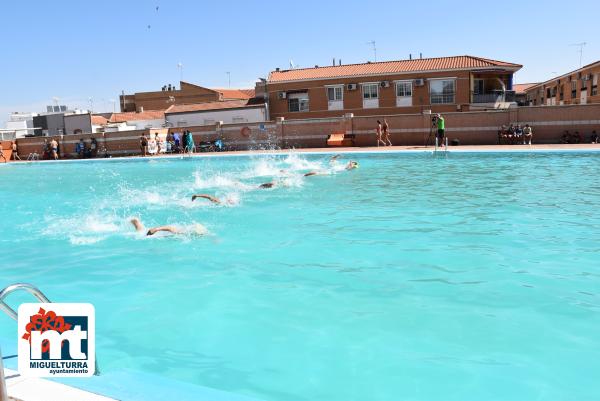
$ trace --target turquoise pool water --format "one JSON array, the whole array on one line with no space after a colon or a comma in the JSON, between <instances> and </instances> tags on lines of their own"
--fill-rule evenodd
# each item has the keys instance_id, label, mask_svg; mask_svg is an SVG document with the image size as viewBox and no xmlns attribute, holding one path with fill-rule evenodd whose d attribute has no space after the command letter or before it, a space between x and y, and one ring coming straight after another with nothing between
<instances>
[{"instance_id":1,"label":"turquoise pool water","mask_svg":"<svg viewBox=\"0 0 600 401\"><path fill-rule=\"evenodd\" d=\"M20 281L35 283L54 301L94 303L97 317L97 353L103 373L127 369L268 400L597 400L600 389L600 191L597 183L600 153L452 154L442 158L426 154L365 154L348 156L331 165L326 155L259 156L14 165L0 167L2 222L0 226L1 286ZM188 236L147 238L136 235L127 220L137 215L149 226L169 223L187 227L202 223L210 233L203 237ZM0 338L15 338L16 325L4 315L0 316ZM226 200L224 206L190 198L192 193L214 194ZM350 157L361 162L359 170L343 171L343 165ZM255 190L258 184L274 179L281 184L272 190ZM321 170L328 175L303 177L308 170ZM12 296L13 303L29 299Z\"/></svg>"}]
</instances>

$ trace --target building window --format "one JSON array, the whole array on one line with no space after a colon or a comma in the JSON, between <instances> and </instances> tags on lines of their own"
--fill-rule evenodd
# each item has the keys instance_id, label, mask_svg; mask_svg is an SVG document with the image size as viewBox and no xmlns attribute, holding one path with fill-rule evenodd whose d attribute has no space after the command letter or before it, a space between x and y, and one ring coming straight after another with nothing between
<instances>
[{"instance_id":1,"label":"building window","mask_svg":"<svg viewBox=\"0 0 600 401\"><path fill-rule=\"evenodd\" d=\"M379 107L378 96L379 83L366 83L362 85L363 97L363 108L375 108Z\"/></svg>"},{"instance_id":2,"label":"building window","mask_svg":"<svg viewBox=\"0 0 600 401\"><path fill-rule=\"evenodd\" d=\"M484 88L484 80L482 79L474 79L474 85L473 94L476 95L483 94L485 93Z\"/></svg>"},{"instance_id":3,"label":"building window","mask_svg":"<svg viewBox=\"0 0 600 401\"><path fill-rule=\"evenodd\" d=\"M430 91L430 104L451 104L455 102L455 79L429 79Z\"/></svg>"},{"instance_id":4,"label":"building window","mask_svg":"<svg viewBox=\"0 0 600 401\"><path fill-rule=\"evenodd\" d=\"M336 86L334 87L327 87L327 91L328 101L332 102L335 101L342 101L343 99L343 86Z\"/></svg>"},{"instance_id":5,"label":"building window","mask_svg":"<svg viewBox=\"0 0 600 401\"><path fill-rule=\"evenodd\" d=\"M583 91L587 90L587 81L586 77L585 77L581 79L581 91Z\"/></svg>"},{"instance_id":6,"label":"building window","mask_svg":"<svg viewBox=\"0 0 600 401\"><path fill-rule=\"evenodd\" d=\"M572 80L571 83L571 98L576 98L577 86L577 82L576 80Z\"/></svg>"},{"instance_id":7,"label":"building window","mask_svg":"<svg viewBox=\"0 0 600 401\"><path fill-rule=\"evenodd\" d=\"M288 101L288 112L305 112L309 111L309 102L308 93L293 93L288 95L289 96Z\"/></svg>"},{"instance_id":8,"label":"building window","mask_svg":"<svg viewBox=\"0 0 600 401\"><path fill-rule=\"evenodd\" d=\"M234 124L239 123L243 123L248 121L243 117L237 116L232 118L232 121Z\"/></svg>"},{"instance_id":9,"label":"building window","mask_svg":"<svg viewBox=\"0 0 600 401\"><path fill-rule=\"evenodd\" d=\"M203 121L203 125L213 125L215 124L215 120L213 119L204 119Z\"/></svg>"},{"instance_id":10,"label":"building window","mask_svg":"<svg viewBox=\"0 0 600 401\"><path fill-rule=\"evenodd\" d=\"M344 85L337 85L335 86L330 86L326 87L327 96L328 100L328 110L343 110L343 95Z\"/></svg>"},{"instance_id":11,"label":"building window","mask_svg":"<svg viewBox=\"0 0 600 401\"><path fill-rule=\"evenodd\" d=\"M377 99L378 97L378 92L379 84L374 83L376 84L363 84L362 89L363 87L363 99Z\"/></svg>"},{"instance_id":12,"label":"building window","mask_svg":"<svg viewBox=\"0 0 600 401\"><path fill-rule=\"evenodd\" d=\"M412 81L400 81L396 83L396 107L405 107L412 106Z\"/></svg>"},{"instance_id":13,"label":"building window","mask_svg":"<svg viewBox=\"0 0 600 401\"><path fill-rule=\"evenodd\" d=\"M592 87L591 94L592 96L596 96L598 93L598 74L594 74L592 80Z\"/></svg>"}]
</instances>

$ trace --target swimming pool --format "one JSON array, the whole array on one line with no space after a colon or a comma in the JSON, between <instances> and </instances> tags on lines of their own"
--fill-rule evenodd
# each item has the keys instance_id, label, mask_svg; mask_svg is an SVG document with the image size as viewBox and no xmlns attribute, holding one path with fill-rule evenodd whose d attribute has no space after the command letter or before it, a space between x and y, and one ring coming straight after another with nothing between
<instances>
[{"instance_id":1,"label":"swimming pool","mask_svg":"<svg viewBox=\"0 0 600 401\"><path fill-rule=\"evenodd\" d=\"M388 154L350 155L331 165L327 155L286 155L14 165L0 167L2 217L0 247L3 257L0 287L19 280L36 284L55 302L91 302L96 306L97 354L104 374L124 368L267 400L518 400L595 399L600 390L596 375L600 368L600 194L596 182L600 153L448 154ZM207 227L209 235L147 238L137 235L126 220L138 215L147 226L170 223L185 227L200 223ZM14 338L15 324L2 314L0 318L0 338ZM223 206L189 198L194 193L209 193L223 198ZM361 161L359 170L342 170L349 157ZM258 184L273 180L281 184L274 189L256 190ZM328 175L302 177L309 170L324 171Z\"/></svg>"}]
</instances>

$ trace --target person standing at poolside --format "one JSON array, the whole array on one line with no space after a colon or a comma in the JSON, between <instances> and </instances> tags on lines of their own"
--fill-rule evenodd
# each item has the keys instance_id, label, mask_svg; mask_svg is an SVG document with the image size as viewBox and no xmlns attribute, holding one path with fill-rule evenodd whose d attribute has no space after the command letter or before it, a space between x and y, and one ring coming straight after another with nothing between
<instances>
[{"instance_id":1,"label":"person standing at poolside","mask_svg":"<svg viewBox=\"0 0 600 401\"><path fill-rule=\"evenodd\" d=\"M11 143L12 153L12 157L14 161L19 160L21 160L20 156L18 154L18 147L16 141L12 141Z\"/></svg>"},{"instance_id":2,"label":"person standing at poolside","mask_svg":"<svg viewBox=\"0 0 600 401\"><path fill-rule=\"evenodd\" d=\"M523 135L522 133L523 140L523 144L525 144L528 142L529 145L533 144L532 143L532 137L533 133L532 132L532 128L527 123L523 129Z\"/></svg>"},{"instance_id":3,"label":"person standing at poolside","mask_svg":"<svg viewBox=\"0 0 600 401\"><path fill-rule=\"evenodd\" d=\"M7 161L4 155L3 150L1 145L1 141L0 143L0 158L4 161L2 162L7 163Z\"/></svg>"},{"instance_id":4,"label":"person standing at poolside","mask_svg":"<svg viewBox=\"0 0 600 401\"><path fill-rule=\"evenodd\" d=\"M386 119L384 117L382 128L382 132L383 136L384 146L392 146L391 140L390 139L390 135L389 126Z\"/></svg>"},{"instance_id":5,"label":"person standing at poolside","mask_svg":"<svg viewBox=\"0 0 600 401\"><path fill-rule=\"evenodd\" d=\"M378 119L377 122L377 127L376 129L377 145L379 148L381 142L384 146L386 145L382 138L382 124Z\"/></svg>"},{"instance_id":6,"label":"person standing at poolside","mask_svg":"<svg viewBox=\"0 0 600 401\"><path fill-rule=\"evenodd\" d=\"M51 143L50 141L51 156L55 159L53 160L58 160L58 143L55 138L52 138Z\"/></svg>"},{"instance_id":7,"label":"person standing at poolside","mask_svg":"<svg viewBox=\"0 0 600 401\"><path fill-rule=\"evenodd\" d=\"M142 134L140 138L140 146L141 152L143 157L147 156L148 144L148 140L144 134Z\"/></svg>"},{"instance_id":8,"label":"person standing at poolside","mask_svg":"<svg viewBox=\"0 0 600 401\"><path fill-rule=\"evenodd\" d=\"M436 116L437 135L438 141L439 141L438 146L444 146L445 130L445 121L441 114L438 113Z\"/></svg>"}]
</instances>

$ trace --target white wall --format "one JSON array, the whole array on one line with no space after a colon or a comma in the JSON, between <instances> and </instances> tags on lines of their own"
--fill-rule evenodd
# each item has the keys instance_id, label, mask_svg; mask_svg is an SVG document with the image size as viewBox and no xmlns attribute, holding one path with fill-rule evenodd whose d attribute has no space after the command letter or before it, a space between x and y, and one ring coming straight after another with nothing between
<instances>
[{"instance_id":1,"label":"white wall","mask_svg":"<svg viewBox=\"0 0 600 401\"><path fill-rule=\"evenodd\" d=\"M127 125L131 126L135 126L136 131L137 130L141 130L145 129L149 127L154 128L162 128L165 123L166 122L162 119L156 119L152 120L137 120L127 121Z\"/></svg>"},{"instance_id":2,"label":"white wall","mask_svg":"<svg viewBox=\"0 0 600 401\"><path fill-rule=\"evenodd\" d=\"M239 123L247 122L248 123L266 121L266 110L264 106L259 107L250 107L234 109L211 110L203 111L198 111L186 113L166 114L166 119L170 126L175 127L194 126L211 125L218 121L223 121L224 124Z\"/></svg>"}]
</instances>

